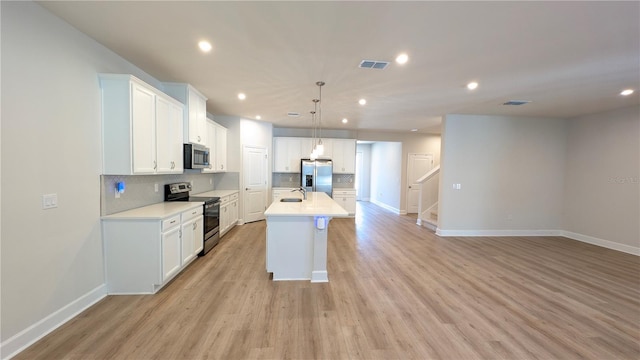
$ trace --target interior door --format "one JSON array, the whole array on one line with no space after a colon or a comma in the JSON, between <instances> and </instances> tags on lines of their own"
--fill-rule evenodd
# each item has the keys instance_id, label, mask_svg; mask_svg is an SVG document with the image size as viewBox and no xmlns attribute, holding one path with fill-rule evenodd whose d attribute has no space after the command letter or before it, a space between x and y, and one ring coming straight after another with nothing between
<instances>
[{"instance_id":1,"label":"interior door","mask_svg":"<svg viewBox=\"0 0 640 360\"><path fill-rule=\"evenodd\" d=\"M417 213L420 193L420 186L416 181L433 168L433 154L408 154L407 173L408 171L407 178L408 185L407 194L407 213Z\"/></svg>"},{"instance_id":2,"label":"interior door","mask_svg":"<svg viewBox=\"0 0 640 360\"><path fill-rule=\"evenodd\" d=\"M243 153L244 187L244 195L243 218L245 223L261 220L265 220L264 213L266 209L267 189L267 151L265 147L243 146Z\"/></svg>"}]
</instances>

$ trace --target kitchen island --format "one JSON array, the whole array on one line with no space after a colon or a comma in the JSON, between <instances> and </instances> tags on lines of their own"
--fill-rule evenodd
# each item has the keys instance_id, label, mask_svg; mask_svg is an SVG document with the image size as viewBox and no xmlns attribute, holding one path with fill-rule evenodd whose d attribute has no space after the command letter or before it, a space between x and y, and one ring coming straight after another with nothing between
<instances>
[{"instance_id":1,"label":"kitchen island","mask_svg":"<svg viewBox=\"0 0 640 360\"><path fill-rule=\"evenodd\" d=\"M327 237L329 222L334 217L347 217L348 213L336 202L324 192L312 192L307 194L307 199L300 202L273 202L265 212L267 222L266 241L266 270L273 274L273 280L311 280L311 282L328 282L327 263Z\"/></svg>"}]
</instances>

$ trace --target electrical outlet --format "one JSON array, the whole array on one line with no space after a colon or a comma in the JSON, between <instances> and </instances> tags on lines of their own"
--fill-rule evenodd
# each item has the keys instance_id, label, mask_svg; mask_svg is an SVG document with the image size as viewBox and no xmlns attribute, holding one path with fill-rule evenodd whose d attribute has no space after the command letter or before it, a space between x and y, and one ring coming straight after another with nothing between
<instances>
[{"instance_id":1,"label":"electrical outlet","mask_svg":"<svg viewBox=\"0 0 640 360\"><path fill-rule=\"evenodd\" d=\"M157 192L159 191L159 185L160 184L156 183L154 185L154 191Z\"/></svg>"},{"instance_id":2,"label":"electrical outlet","mask_svg":"<svg viewBox=\"0 0 640 360\"><path fill-rule=\"evenodd\" d=\"M209 184L212 185L213 184L213 180L211 177L209 180Z\"/></svg>"},{"instance_id":3,"label":"electrical outlet","mask_svg":"<svg viewBox=\"0 0 640 360\"><path fill-rule=\"evenodd\" d=\"M341 180L338 176L337 181L339 184L341 181Z\"/></svg>"}]
</instances>

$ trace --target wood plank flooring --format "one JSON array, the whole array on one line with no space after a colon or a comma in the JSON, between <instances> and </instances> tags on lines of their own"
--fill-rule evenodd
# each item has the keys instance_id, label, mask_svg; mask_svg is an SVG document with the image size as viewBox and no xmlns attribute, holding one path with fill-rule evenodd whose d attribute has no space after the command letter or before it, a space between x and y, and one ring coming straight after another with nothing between
<instances>
[{"instance_id":1,"label":"wood plank flooring","mask_svg":"<svg viewBox=\"0 0 640 360\"><path fill-rule=\"evenodd\" d=\"M558 237L440 238L428 230L415 225L415 218L396 215L369 203L358 203L357 219L333 219L329 225L328 266L330 283L314 284L305 281L272 282L265 270L265 222L258 222L235 227L208 256L196 261L158 294L149 296L109 296L18 355L15 359L640 359L640 261L638 257Z\"/></svg>"}]
</instances>

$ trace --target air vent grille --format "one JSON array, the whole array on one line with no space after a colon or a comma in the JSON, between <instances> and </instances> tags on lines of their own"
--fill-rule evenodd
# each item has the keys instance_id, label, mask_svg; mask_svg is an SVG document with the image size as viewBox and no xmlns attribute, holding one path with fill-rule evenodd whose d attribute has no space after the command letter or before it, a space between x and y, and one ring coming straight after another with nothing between
<instances>
[{"instance_id":1,"label":"air vent grille","mask_svg":"<svg viewBox=\"0 0 640 360\"><path fill-rule=\"evenodd\" d=\"M290 117L298 117L301 115L297 112L289 112L286 114Z\"/></svg>"},{"instance_id":2,"label":"air vent grille","mask_svg":"<svg viewBox=\"0 0 640 360\"><path fill-rule=\"evenodd\" d=\"M532 101L524 100L510 100L502 104L504 105L513 106L518 106L526 104L531 102Z\"/></svg>"},{"instance_id":3,"label":"air vent grille","mask_svg":"<svg viewBox=\"0 0 640 360\"><path fill-rule=\"evenodd\" d=\"M360 68L373 69L385 69L389 64L389 62L384 61L366 60L362 60L360 64L359 65Z\"/></svg>"}]
</instances>

